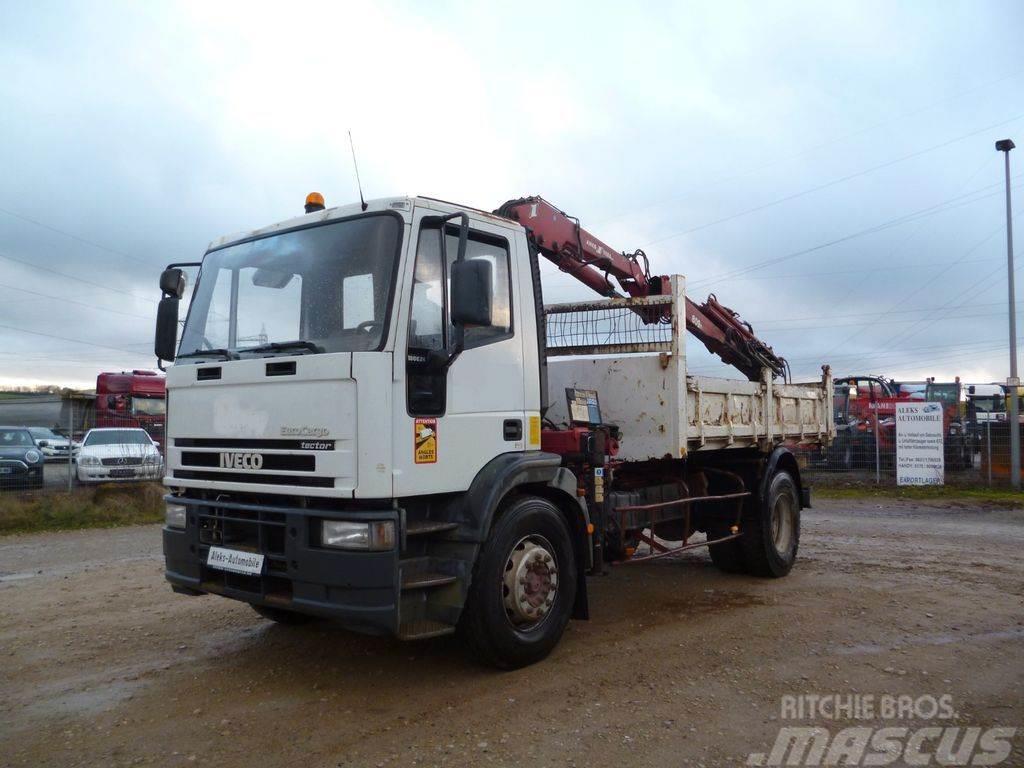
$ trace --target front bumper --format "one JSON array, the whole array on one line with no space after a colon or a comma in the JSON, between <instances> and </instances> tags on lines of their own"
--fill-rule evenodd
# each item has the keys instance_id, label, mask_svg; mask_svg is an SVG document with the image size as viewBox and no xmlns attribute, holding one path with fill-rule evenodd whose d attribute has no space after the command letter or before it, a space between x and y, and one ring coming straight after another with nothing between
<instances>
[{"instance_id":1,"label":"front bumper","mask_svg":"<svg viewBox=\"0 0 1024 768\"><path fill-rule=\"evenodd\" d=\"M4 460L0 462L0 485L13 485L36 484L42 483L43 477L42 462L29 465L22 461Z\"/></svg>"},{"instance_id":2,"label":"front bumper","mask_svg":"<svg viewBox=\"0 0 1024 768\"><path fill-rule=\"evenodd\" d=\"M371 521L392 520L398 531L399 513L395 509L350 511L322 510L211 501L178 496L165 498L188 508L186 529L163 528L165 577L179 592L216 594L238 600L336 619L352 630L374 634L397 633L400 590L398 549L382 552L341 551L316 546L319 519ZM264 554L263 572L260 576L240 575L206 566L210 545Z\"/></svg>"},{"instance_id":3,"label":"front bumper","mask_svg":"<svg viewBox=\"0 0 1024 768\"><path fill-rule=\"evenodd\" d=\"M163 475L163 465L141 465L129 467L105 466L84 466L78 462L76 471L79 481L85 483L127 482L145 480L160 480Z\"/></svg>"},{"instance_id":4,"label":"front bumper","mask_svg":"<svg viewBox=\"0 0 1024 768\"><path fill-rule=\"evenodd\" d=\"M67 449L57 449L50 447L39 449L47 462L51 462L62 461L66 463L69 459L69 455ZM70 455L73 460L77 455L77 449Z\"/></svg>"}]
</instances>

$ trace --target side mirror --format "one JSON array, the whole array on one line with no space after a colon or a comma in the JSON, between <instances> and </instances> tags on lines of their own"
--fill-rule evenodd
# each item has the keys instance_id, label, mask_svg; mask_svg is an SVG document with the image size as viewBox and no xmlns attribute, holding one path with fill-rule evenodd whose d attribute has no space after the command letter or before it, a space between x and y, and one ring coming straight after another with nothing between
<instances>
[{"instance_id":1,"label":"side mirror","mask_svg":"<svg viewBox=\"0 0 1024 768\"><path fill-rule=\"evenodd\" d=\"M161 274L160 281L160 289L165 296L171 296L177 299L181 299L184 294L186 283L186 277L182 268L166 268Z\"/></svg>"},{"instance_id":2,"label":"side mirror","mask_svg":"<svg viewBox=\"0 0 1024 768\"><path fill-rule=\"evenodd\" d=\"M484 259L472 259L453 262L451 269L451 291L450 302L452 323L458 326L470 325L487 327L492 325L492 263Z\"/></svg>"},{"instance_id":3,"label":"side mirror","mask_svg":"<svg viewBox=\"0 0 1024 768\"><path fill-rule=\"evenodd\" d=\"M154 351L158 359L171 361L175 360L177 341L179 296L167 295L161 299L158 306L154 345ZM163 289L163 278L161 278L161 286ZM165 275L172 270L166 270Z\"/></svg>"},{"instance_id":4,"label":"side mirror","mask_svg":"<svg viewBox=\"0 0 1024 768\"><path fill-rule=\"evenodd\" d=\"M49 442L46 440L40 440L38 443L38 447L42 448L49 447Z\"/></svg>"}]
</instances>

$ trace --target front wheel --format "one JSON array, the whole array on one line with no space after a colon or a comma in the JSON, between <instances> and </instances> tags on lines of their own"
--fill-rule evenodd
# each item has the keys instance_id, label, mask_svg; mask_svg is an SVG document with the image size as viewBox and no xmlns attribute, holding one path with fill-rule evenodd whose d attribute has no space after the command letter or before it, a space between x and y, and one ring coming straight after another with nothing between
<instances>
[{"instance_id":1,"label":"front wheel","mask_svg":"<svg viewBox=\"0 0 1024 768\"><path fill-rule=\"evenodd\" d=\"M520 668L545 658L559 641L569 620L575 598L577 575L572 539L566 522L553 503L539 497L525 496L516 499L503 510L479 554L466 604L459 625L460 632L476 655L487 663L505 669Z\"/></svg>"},{"instance_id":2,"label":"front wheel","mask_svg":"<svg viewBox=\"0 0 1024 768\"><path fill-rule=\"evenodd\" d=\"M800 525L800 503L796 482L788 472L778 471L770 480L765 498L751 503L743 518L744 535L740 539L743 545L744 558L748 571L755 576L778 577L787 575L795 562L799 543Z\"/></svg>"}]
</instances>

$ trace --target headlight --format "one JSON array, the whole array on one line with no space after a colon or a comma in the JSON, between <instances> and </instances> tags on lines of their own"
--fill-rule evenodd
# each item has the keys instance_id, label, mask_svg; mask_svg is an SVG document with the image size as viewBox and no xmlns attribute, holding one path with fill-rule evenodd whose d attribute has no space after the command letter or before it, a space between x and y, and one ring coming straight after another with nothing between
<instances>
[{"instance_id":1,"label":"headlight","mask_svg":"<svg viewBox=\"0 0 1024 768\"><path fill-rule=\"evenodd\" d=\"M161 458L159 454L147 454L143 460L143 464L148 465L156 465L161 463Z\"/></svg>"},{"instance_id":2,"label":"headlight","mask_svg":"<svg viewBox=\"0 0 1024 768\"><path fill-rule=\"evenodd\" d=\"M959 427L954 425L949 427L949 434L951 435L955 435L959 434Z\"/></svg>"},{"instance_id":3,"label":"headlight","mask_svg":"<svg viewBox=\"0 0 1024 768\"><path fill-rule=\"evenodd\" d=\"M38 451L33 449L26 452L24 456L26 461L29 463L36 463L40 461L42 457L41 453Z\"/></svg>"},{"instance_id":4,"label":"headlight","mask_svg":"<svg viewBox=\"0 0 1024 768\"><path fill-rule=\"evenodd\" d=\"M185 505L178 504L167 502L165 512L165 518L166 526L170 528L185 529L186 525L187 509Z\"/></svg>"},{"instance_id":5,"label":"headlight","mask_svg":"<svg viewBox=\"0 0 1024 768\"><path fill-rule=\"evenodd\" d=\"M362 522L323 520L321 524L321 544L326 547L349 550L378 551L388 550L394 548L394 525L392 521L372 522L368 523Z\"/></svg>"},{"instance_id":6,"label":"headlight","mask_svg":"<svg viewBox=\"0 0 1024 768\"><path fill-rule=\"evenodd\" d=\"M87 454L79 457L78 461L80 465L85 466L97 466L101 465L101 460L96 456Z\"/></svg>"}]
</instances>

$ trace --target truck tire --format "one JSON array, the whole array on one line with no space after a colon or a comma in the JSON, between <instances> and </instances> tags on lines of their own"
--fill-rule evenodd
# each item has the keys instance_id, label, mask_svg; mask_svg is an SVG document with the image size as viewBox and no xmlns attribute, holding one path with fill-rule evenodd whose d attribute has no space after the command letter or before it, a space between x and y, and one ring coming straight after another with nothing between
<instances>
[{"instance_id":1,"label":"truck tire","mask_svg":"<svg viewBox=\"0 0 1024 768\"><path fill-rule=\"evenodd\" d=\"M477 657L485 663L504 669L514 669L534 663L546 657L559 641L570 618L575 598L577 573L572 538L565 520L557 508L545 498L522 496L513 500L498 517L477 558L467 600L459 624L459 632Z\"/></svg>"},{"instance_id":2,"label":"truck tire","mask_svg":"<svg viewBox=\"0 0 1024 768\"><path fill-rule=\"evenodd\" d=\"M743 535L740 539L747 571L753 575L768 577L781 577L787 575L795 562L799 543L800 521L800 505L797 484L787 471L777 471L769 481L765 498L751 502L743 517Z\"/></svg>"},{"instance_id":3,"label":"truck tire","mask_svg":"<svg viewBox=\"0 0 1024 768\"><path fill-rule=\"evenodd\" d=\"M302 625L316 620L316 617L310 615L284 609L274 607L258 605L250 605L256 613L265 618L284 625Z\"/></svg>"}]
</instances>

